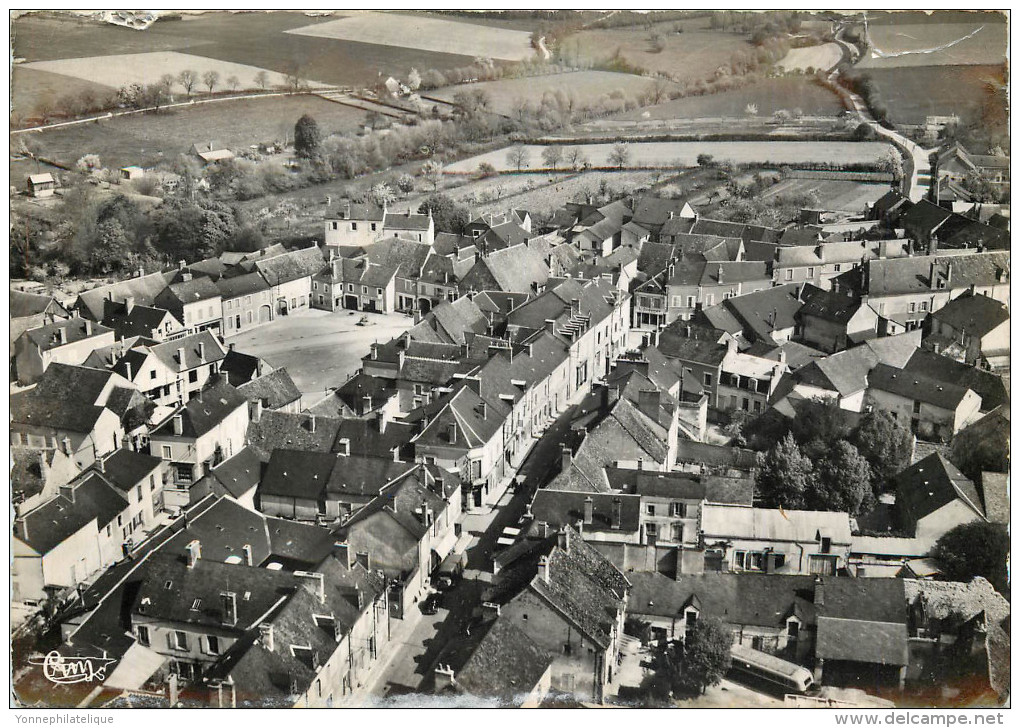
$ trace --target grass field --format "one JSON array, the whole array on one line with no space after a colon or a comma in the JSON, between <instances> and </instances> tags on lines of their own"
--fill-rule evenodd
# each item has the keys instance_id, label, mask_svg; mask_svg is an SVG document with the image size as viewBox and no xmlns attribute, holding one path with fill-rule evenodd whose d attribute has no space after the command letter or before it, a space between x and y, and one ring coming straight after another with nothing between
<instances>
[{"instance_id":1,"label":"grass field","mask_svg":"<svg viewBox=\"0 0 1020 728\"><path fill-rule=\"evenodd\" d=\"M429 96L449 101L460 91L484 91L491 99L493 110L499 113L510 115L519 101L524 100L537 105L545 94L562 91L582 104L595 102L601 95L619 91L630 97L635 97L655 83L652 79L630 74L598 71L574 72L460 85L447 87L428 93Z\"/></svg>"},{"instance_id":2,"label":"grass field","mask_svg":"<svg viewBox=\"0 0 1020 728\"><path fill-rule=\"evenodd\" d=\"M777 65L786 70L805 70L809 68L816 69L829 70L836 66L842 58L841 46L836 43L825 43L820 45L791 49L788 53Z\"/></svg>"},{"instance_id":3,"label":"grass field","mask_svg":"<svg viewBox=\"0 0 1020 728\"><path fill-rule=\"evenodd\" d=\"M530 34L525 31L504 29L430 17L385 13L361 13L351 16L288 30L286 33L340 40L351 40L382 45L513 61L524 60L535 56L535 51L530 44Z\"/></svg>"},{"instance_id":4,"label":"grass field","mask_svg":"<svg viewBox=\"0 0 1020 728\"><path fill-rule=\"evenodd\" d=\"M86 90L91 91L97 99L102 99L115 90L92 81L50 72L28 67L24 64L19 64L12 67L11 100L12 121L34 115L40 106L46 104L59 108L58 101L63 97L70 95L76 96Z\"/></svg>"},{"instance_id":5,"label":"grass field","mask_svg":"<svg viewBox=\"0 0 1020 728\"><path fill-rule=\"evenodd\" d=\"M883 142L850 143L846 142L777 142L637 142L625 144L631 155L627 167L651 167L660 168L693 167L697 165L697 156L703 153L712 154L717 162L747 163L804 164L829 162L841 164L878 161L891 146ZM510 147L490 153L476 156L447 166L446 171L454 173L474 172L483 161L491 164L499 171L510 171L516 168L508 162L507 155ZM578 146L589 163L597 167L610 166L609 158L613 151L614 144L583 144ZM538 168L542 165L541 154L544 146L526 145L530 164L526 167Z\"/></svg>"},{"instance_id":6,"label":"grass field","mask_svg":"<svg viewBox=\"0 0 1020 728\"><path fill-rule=\"evenodd\" d=\"M745 117L748 103L757 104L759 117L768 117L778 110L799 108L808 116L830 116L844 110L835 94L807 78L768 78L742 88L703 96L693 96L642 109L638 109L613 117L622 120L664 119L718 117Z\"/></svg>"},{"instance_id":7,"label":"grass field","mask_svg":"<svg viewBox=\"0 0 1020 728\"><path fill-rule=\"evenodd\" d=\"M1006 120L1006 111L1001 105L996 109L988 108L996 104L995 98L986 85L988 81L999 84L1004 84L1002 67L992 66L964 65L885 68L871 68L866 71L877 84L890 110L890 117L894 123L917 124L924 123L926 116L957 114L965 124L986 123L993 119Z\"/></svg>"},{"instance_id":8,"label":"grass field","mask_svg":"<svg viewBox=\"0 0 1020 728\"><path fill-rule=\"evenodd\" d=\"M567 61L593 61L607 58L617 52L630 63L650 71L666 73L678 81L690 83L711 78L720 66L728 64L734 52L753 48L744 36L734 33L708 29L708 18L700 18L683 22L684 31L681 35L673 32L674 23L659 23L652 28L661 35L664 50L656 52L650 40L651 31L645 28L628 27L613 29L586 30L566 38L561 44L560 53Z\"/></svg>"},{"instance_id":9,"label":"grass field","mask_svg":"<svg viewBox=\"0 0 1020 728\"><path fill-rule=\"evenodd\" d=\"M1005 62L1007 52L1007 25L1003 23L936 23L868 26L873 49L857 66L862 69L944 65L985 65Z\"/></svg>"},{"instance_id":10,"label":"grass field","mask_svg":"<svg viewBox=\"0 0 1020 728\"><path fill-rule=\"evenodd\" d=\"M241 89L258 87L255 77L262 69L256 67L172 51L160 51L148 53L96 56L35 62L24 64L24 68L58 74L110 87L114 89L132 84L146 85L158 82L163 75L169 74L175 77L184 70L195 71L197 81L192 93L208 91L202 79L207 72L215 72L219 76L217 85L212 90L228 90L227 79L236 75ZM268 83L270 87L287 86L286 75L268 71ZM171 89L174 94L183 97L186 90L178 84ZM322 84L311 83L312 87Z\"/></svg>"},{"instance_id":11,"label":"grass field","mask_svg":"<svg viewBox=\"0 0 1020 728\"><path fill-rule=\"evenodd\" d=\"M760 198L765 199L781 195L786 196L814 193L819 201L825 205L826 209L860 212L868 205L872 204L889 191L889 185L837 180L807 179L792 177L778 182L761 193Z\"/></svg>"},{"instance_id":12,"label":"grass field","mask_svg":"<svg viewBox=\"0 0 1020 728\"><path fill-rule=\"evenodd\" d=\"M259 142L271 141L293 135L294 124L303 113L309 113L315 118L324 134L353 131L364 121L363 112L312 96L286 96L213 103L159 113L118 117L100 122L64 127L31 134L32 140L41 145L43 156L70 165L85 153L97 153L105 167L117 167L131 165L151 166L162 160L171 160L179 154L187 152L194 143L214 141L227 148L238 150Z\"/></svg>"}]
</instances>

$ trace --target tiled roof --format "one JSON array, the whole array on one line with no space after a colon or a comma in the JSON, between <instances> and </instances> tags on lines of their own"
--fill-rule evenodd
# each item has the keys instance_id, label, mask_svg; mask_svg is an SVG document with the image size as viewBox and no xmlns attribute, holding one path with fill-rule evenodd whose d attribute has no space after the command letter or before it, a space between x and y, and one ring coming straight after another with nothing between
<instances>
[{"instance_id":1,"label":"tiled roof","mask_svg":"<svg viewBox=\"0 0 1020 728\"><path fill-rule=\"evenodd\" d=\"M96 521L97 529L102 529L128 507L128 501L121 495L96 472L90 470L69 485L73 490L73 499L62 492L28 513L14 524L13 534L38 553L44 555L92 521Z\"/></svg>"},{"instance_id":2,"label":"tiled roof","mask_svg":"<svg viewBox=\"0 0 1020 728\"><path fill-rule=\"evenodd\" d=\"M474 448L483 446L501 429L510 409L509 405L499 400L486 402L473 390L468 386L462 385L451 395L441 401L441 409L430 419L429 423L414 440L416 446L433 446ZM451 443L450 432L456 425L456 439Z\"/></svg>"},{"instance_id":3,"label":"tiled roof","mask_svg":"<svg viewBox=\"0 0 1020 728\"><path fill-rule=\"evenodd\" d=\"M878 363L870 373L868 380L869 388L891 393L913 400L925 402L937 407L954 410L960 405L967 393L967 388L936 379L910 370L899 369Z\"/></svg>"},{"instance_id":4,"label":"tiled roof","mask_svg":"<svg viewBox=\"0 0 1020 728\"><path fill-rule=\"evenodd\" d=\"M258 484L261 478L261 464L255 451L249 447L245 447L237 453L215 467L208 476L214 478L228 494L236 498L240 497Z\"/></svg>"},{"instance_id":5,"label":"tiled roof","mask_svg":"<svg viewBox=\"0 0 1020 728\"><path fill-rule=\"evenodd\" d=\"M944 282L950 265L952 270L951 289L960 289L975 285L981 287L999 283L999 271L1005 271L1008 276L1010 264L1009 252L985 252L947 256L917 256L901 258L869 260L865 265L840 276L840 280L852 283L852 278L859 279L861 270L865 270L867 283L863 291L873 296L886 296L935 290L931 283L931 265L935 262L937 279Z\"/></svg>"},{"instance_id":6,"label":"tiled roof","mask_svg":"<svg viewBox=\"0 0 1020 728\"><path fill-rule=\"evenodd\" d=\"M342 420L328 417L315 416L314 432L312 426L312 417L306 414L297 414L263 410L258 421L250 420L246 440L264 462L268 462L271 452L281 448L286 448L320 452L331 452Z\"/></svg>"},{"instance_id":7,"label":"tiled roof","mask_svg":"<svg viewBox=\"0 0 1020 728\"><path fill-rule=\"evenodd\" d=\"M137 305L150 306L155 302L155 298L166 288L169 275L162 273L152 273L141 277L132 278L81 292L78 296L75 306L82 314L95 321L102 320L104 308L104 301L110 299L122 301L127 297L132 297Z\"/></svg>"},{"instance_id":8,"label":"tiled roof","mask_svg":"<svg viewBox=\"0 0 1020 728\"><path fill-rule=\"evenodd\" d=\"M677 458L678 463L702 463L708 466L719 467L728 467L743 470L749 470L757 467L756 452L736 447L714 445L685 440L678 441Z\"/></svg>"},{"instance_id":9,"label":"tiled roof","mask_svg":"<svg viewBox=\"0 0 1020 728\"><path fill-rule=\"evenodd\" d=\"M973 390L981 397L980 411L988 411L1004 404L1008 404L1010 400L1008 391L1002 377L995 374L948 358L923 349L915 349L909 359L903 366L904 372L918 374L936 381L941 385L947 384Z\"/></svg>"},{"instance_id":10,"label":"tiled roof","mask_svg":"<svg viewBox=\"0 0 1020 728\"><path fill-rule=\"evenodd\" d=\"M91 338L101 336L108 333L112 333L113 329L107 327L82 318L73 318L64 320L58 320L40 327L28 330L22 335L45 351L46 351ZM64 331L65 338L62 342L59 331Z\"/></svg>"},{"instance_id":11,"label":"tiled roof","mask_svg":"<svg viewBox=\"0 0 1020 728\"><path fill-rule=\"evenodd\" d=\"M466 343L466 332L485 333L487 326L487 318L473 301L465 296L451 302L445 301L436 306L427 316L425 320L435 327L436 331L440 332L444 339L453 343L461 344Z\"/></svg>"},{"instance_id":12,"label":"tiled roof","mask_svg":"<svg viewBox=\"0 0 1020 728\"><path fill-rule=\"evenodd\" d=\"M806 302L799 312L801 317L812 316L823 320L845 325L859 309L861 305L860 298L832 291L823 291L816 288L804 297Z\"/></svg>"},{"instance_id":13,"label":"tiled roof","mask_svg":"<svg viewBox=\"0 0 1020 728\"><path fill-rule=\"evenodd\" d=\"M190 438L201 437L216 427L240 407L247 407L247 401L239 391L225 382L220 382L194 396L178 413L183 417L183 437ZM152 437L174 437L173 417L170 417L152 433Z\"/></svg>"},{"instance_id":14,"label":"tiled roof","mask_svg":"<svg viewBox=\"0 0 1020 728\"><path fill-rule=\"evenodd\" d=\"M23 424L81 433L91 432L104 407L96 404L110 379L117 376L111 371L54 363L49 366L34 389L11 395L11 413L13 422Z\"/></svg>"},{"instance_id":15,"label":"tiled roof","mask_svg":"<svg viewBox=\"0 0 1020 728\"><path fill-rule=\"evenodd\" d=\"M256 378L239 386L238 390L250 401L261 400L268 409L279 409L300 399L301 394L285 367Z\"/></svg>"},{"instance_id":16,"label":"tiled roof","mask_svg":"<svg viewBox=\"0 0 1020 728\"><path fill-rule=\"evenodd\" d=\"M154 330L158 329L167 317L174 318L170 312L162 308L137 305L133 305L129 314L125 304L108 300L104 306L103 325L114 329L117 333L119 338L128 338L134 336L151 336Z\"/></svg>"},{"instance_id":17,"label":"tiled roof","mask_svg":"<svg viewBox=\"0 0 1020 728\"><path fill-rule=\"evenodd\" d=\"M400 213L391 212L387 211L384 220L384 225L387 230L402 230L427 231L432 223L432 216L428 214Z\"/></svg>"},{"instance_id":18,"label":"tiled roof","mask_svg":"<svg viewBox=\"0 0 1020 728\"><path fill-rule=\"evenodd\" d=\"M248 273L238 276L219 279L216 283L217 289L224 300L236 298L240 296L247 295L269 290L270 286L259 273Z\"/></svg>"},{"instance_id":19,"label":"tiled roof","mask_svg":"<svg viewBox=\"0 0 1020 728\"><path fill-rule=\"evenodd\" d=\"M176 340L165 342L149 347L149 351L172 371L176 372L188 370L222 360L226 355L226 351L215 335L209 331L202 331ZM120 361L113 369L119 373L126 374L126 370ZM179 360L180 349L185 353L183 362ZM140 370L136 367L134 371L136 375Z\"/></svg>"},{"instance_id":20,"label":"tiled roof","mask_svg":"<svg viewBox=\"0 0 1020 728\"><path fill-rule=\"evenodd\" d=\"M37 294L11 289L9 293L9 317L13 319L32 316L51 310L55 313L66 315L66 310L51 296Z\"/></svg>"},{"instance_id":21,"label":"tiled roof","mask_svg":"<svg viewBox=\"0 0 1020 728\"><path fill-rule=\"evenodd\" d=\"M186 304L220 297L218 286L209 278L200 275L191 280L172 284L168 286L166 293L182 304Z\"/></svg>"},{"instance_id":22,"label":"tiled roof","mask_svg":"<svg viewBox=\"0 0 1020 728\"><path fill-rule=\"evenodd\" d=\"M864 621L856 619L842 619L819 616L815 644L815 654L818 659L848 661L895 666L904 666L908 664L908 637L906 625L901 623L884 623Z\"/></svg>"},{"instance_id":23,"label":"tiled roof","mask_svg":"<svg viewBox=\"0 0 1020 728\"><path fill-rule=\"evenodd\" d=\"M218 367L219 373L226 377L227 381L233 385L239 387L256 379L263 362L256 356L231 349L226 352Z\"/></svg>"},{"instance_id":24,"label":"tiled roof","mask_svg":"<svg viewBox=\"0 0 1020 728\"><path fill-rule=\"evenodd\" d=\"M593 516L592 521L583 525L584 531L615 531L623 533L634 533L639 530L640 520L641 499L639 495L630 495L603 493L590 493L542 488L535 495L531 508L534 518L538 521L543 521L557 528L568 525L573 526L584 519L585 501L592 498ZM613 526L612 516L614 504L619 499L621 519L619 528Z\"/></svg>"},{"instance_id":25,"label":"tiled roof","mask_svg":"<svg viewBox=\"0 0 1020 728\"><path fill-rule=\"evenodd\" d=\"M957 499L962 501L979 516L984 516L981 501L974 483L968 479L950 462L937 452L911 465L896 476L896 506L910 525L916 525L917 521L922 519Z\"/></svg>"},{"instance_id":26,"label":"tiled roof","mask_svg":"<svg viewBox=\"0 0 1020 728\"><path fill-rule=\"evenodd\" d=\"M851 541L851 528L848 514L840 512L751 508L740 506L708 504L702 508L701 527L706 539L715 538L731 538L761 540L775 540L791 542L817 542L817 534L831 538L833 543L850 545Z\"/></svg>"},{"instance_id":27,"label":"tiled roof","mask_svg":"<svg viewBox=\"0 0 1020 728\"><path fill-rule=\"evenodd\" d=\"M983 295L972 295L968 293L958 297L930 315L933 319L974 336L983 336L1005 322L1009 321L1009 311L1003 303Z\"/></svg>"},{"instance_id":28,"label":"tiled roof","mask_svg":"<svg viewBox=\"0 0 1020 728\"><path fill-rule=\"evenodd\" d=\"M265 260L260 260L255 262L256 269L270 285L274 286L316 274L327 265L322 252L316 245L302 250L294 251Z\"/></svg>"},{"instance_id":29,"label":"tiled roof","mask_svg":"<svg viewBox=\"0 0 1020 728\"><path fill-rule=\"evenodd\" d=\"M104 458L102 474L106 480L123 492L128 492L143 481L151 473L159 467L162 462L160 458L122 448Z\"/></svg>"},{"instance_id":30,"label":"tiled roof","mask_svg":"<svg viewBox=\"0 0 1020 728\"><path fill-rule=\"evenodd\" d=\"M541 256L524 243L490 253L479 261L461 281L464 287L486 290L492 289L517 293L527 293L532 291L534 285L544 285L549 277L549 268ZM488 276L482 275L482 271L487 272ZM486 278L491 278L492 286Z\"/></svg>"}]
</instances>

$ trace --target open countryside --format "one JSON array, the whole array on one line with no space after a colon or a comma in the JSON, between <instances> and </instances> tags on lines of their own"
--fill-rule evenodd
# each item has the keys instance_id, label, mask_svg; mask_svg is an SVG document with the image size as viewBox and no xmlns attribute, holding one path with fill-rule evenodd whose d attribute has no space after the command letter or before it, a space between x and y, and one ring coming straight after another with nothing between
<instances>
[{"instance_id":1,"label":"open countryside","mask_svg":"<svg viewBox=\"0 0 1020 728\"><path fill-rule=\"evenodd\" d=\"M661 168L697 166L698 154L710 154L718 163L791 165L798 164L825 164L840 165L877 163L890 151L890 145L880 142L841 144L830 142L743 142L632 142L624 145L630 155L622 167L640 167ZM502 171L515 171L517 166L508 160L509 147L448 165L446 171L450 173L470 173L476 171L480 164L487 163ZM616 144L571 144L577 147L583 158L593 167L617 167L611 160ZM524 145L529 167L538 168L543 166L541 153L545 147L538 145Z\"/></svg>"},{"instance_id":2,"label":"open countryside","mask_svg":"<svg viewBox=\"0 0 1020 728\"><path fill-rule=\"evenodd\" d=\"M1002 62L1001 48L1006 45L1008 24L1001 22L992 22L995 16L987 21L970 23L873 24L868 29L872 47L871 53L860 62L859 68L876 69L921 66L981 65Z\"/></svg>"}]
</instances>

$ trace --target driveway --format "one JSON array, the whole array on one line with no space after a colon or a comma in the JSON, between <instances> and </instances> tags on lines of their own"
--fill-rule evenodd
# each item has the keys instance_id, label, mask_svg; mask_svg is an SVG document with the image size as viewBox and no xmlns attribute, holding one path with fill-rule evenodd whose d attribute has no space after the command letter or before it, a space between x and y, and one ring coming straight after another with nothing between
<instances>
[{"instance_id":1,"label":"driveway","mask_svg":"<svg viewBox=\"0 0 1020 728\"><path fill-rule=\"evenodd\" d=\"M399 313L366 313L367 322L366 326L357 326L362 314L345 310L330 312L314 309L303 309L241 334L225 339L227 344L234 344L237 351L262 357L274 368L286 367L298 388L304 394L320 393L343 385L361 366L361 359L369 353L373 342L385 342L409 329L414 323L409 316Z\"/></svg>"}]
</instances>

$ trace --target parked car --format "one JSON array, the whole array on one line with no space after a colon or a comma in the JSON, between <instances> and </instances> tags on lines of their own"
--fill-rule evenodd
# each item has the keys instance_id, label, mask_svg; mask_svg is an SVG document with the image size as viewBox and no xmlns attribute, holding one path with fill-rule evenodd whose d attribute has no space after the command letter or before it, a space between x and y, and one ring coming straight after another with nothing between
<instances>
[{"instance_id":1,"label":"parked car","mask_svg":"<svg viewBox=\"0 0 1020 728\"><path fill-rule=\"evenodd\" d=\"M467 564L467 554L454 552L447 556L436 570L435 575L435 583L438 589L443 590L450 588L461 576Z\"/></svg>"},{"instance_id":2,"label":"parked car","mask_svg":"<svg viewBox=\"0 0 1020 728\"><path fill-rule=\"evenodd\" d=\"M441 596L437 591L429 594L427 598L422 602L421 609L422 613L426 615L435 615L437 612L441 602Z\"/></svg>"}]
</instances>

